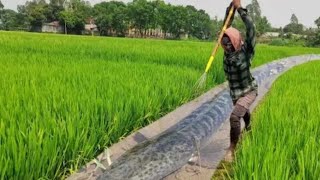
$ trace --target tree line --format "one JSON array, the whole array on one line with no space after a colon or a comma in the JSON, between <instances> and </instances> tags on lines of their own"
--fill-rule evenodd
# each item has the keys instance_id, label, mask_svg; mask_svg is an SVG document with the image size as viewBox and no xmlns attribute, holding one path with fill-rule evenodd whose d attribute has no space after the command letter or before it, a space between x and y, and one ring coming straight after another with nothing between
<instances>
[{"instance_id":1,"label":"tree line","mask_svg":"<svg viewBox=\"0 0 320 180\"><path fill-rule=\"evenodd\" d=\"M219 20L211 20L209 15L203 10L198 10L192 6L176 6L167 4L162 0L149 1L145 0L136 0L126 4L120 1L114 1L102 2L93 6L89 3L83 0L49 0L48 2L44 0L33 0L27 2L23 5L17 7L18 12L9 9L5 9L0 1L1 30L14 30L37 31L43 24L55 21L59 21L66 28L66 32L72 34L81 34L88 19L93 19L98 28L100 35L109 35L124 36L128 29L133 28L137 30L141 36L145 36L147 29L160 29L165 33L170 33L175 38L179 38L181 34L186 34L199 39L207 39L212 36L213 24L217 24Z\"/></svg>"},{"instance_id":2,"label":"tree line","mask_svg":"<svg viewBox=\"0 0 320 180\"><path fill-rule=\"evenodd\" d=\"M177 6L165 3L163 0L155 0L151 1L143 0L134 0L127 4L120 1L114 1L102 2L91 6L89 2L82 0L34 0L26 2L24 5L18 5L17 12L9 9L5 9L0 1L1 30L8 30L38 31L44 23L58 21L65 26L65 31L70 34L81 34L88 19L93 19L99 31L100 35L111 36L124 36L129 29L135 29L142 37L151 29L160 29L165 34L170 33L173 38L179 38L183 34L187 34L191 37L204 40L216 37L222 25L222 21L216 17L212 19L204 10L199 10L190 5L184 6ZM252 0L254 2L247 7L254 12L255 19L259 23L258 30L261 34L266 31L271 27L265 16L261 18L261 10L256 0Z\"/></svg>"},{"instance_id":3,"label":"tree line","mask_svg":"<svg viewBox=\"0 0 320 180\"><path fill-rule=\"evenodd\" d=\"M145 37L149 30L160 30L164 34L170 34L171 38L178 39L183 35L188 35L188 37L204 40L216 38L224 21L216 17L212 19L204 10L199 10L190 5L184 6L177 6L165 3L164 0L155 0L151 1L145 0L133 0L132 2L126 3L119 1L111 1L98 3L92 6L88 1L80 0L31 0L22 5L17 5L17 11L6 9L0 1L0 29L7 30L40 31L43 24L55 21L59 21L64 28L66 33L71 34L81 34L85 28L85 24L92 19L97 27L99 34L103 36L126 36L129 30L134 29L138 36ZM254 0L246 7L256 26L258 37L269 31L274 31L282 33L305 34L309 36L315 36L318 31L310 30L305 30L303 25L299 23L298 18L293 14L291 18L291 22L283 28L272 28L267 18L262 15L261 9L258 0ZM234 25L244 32L245 28L239 16L235 16ZM320 16L315 22L320 29Z\"/></svg>"}]
</instances>

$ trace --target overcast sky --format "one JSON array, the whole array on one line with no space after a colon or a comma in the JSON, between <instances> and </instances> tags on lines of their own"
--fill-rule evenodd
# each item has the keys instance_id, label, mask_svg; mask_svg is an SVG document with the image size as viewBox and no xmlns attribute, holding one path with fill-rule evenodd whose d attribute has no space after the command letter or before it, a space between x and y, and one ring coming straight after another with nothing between
<instances>
[{"instance_id":1,"label":"overcast sky","mask_svg":"<svg viewBox=\"0 0 320 180\"><path fill-rule=\"evenodd\" d=\"M299 22L303 24L308 27L315 27L314 21L320 16L320 0L257 0L260 4L263 16L266 16L273 26L276 27L284 26L290 22L290 18L292 13L296 14L299 20ZM165 0L166 2L177 5L192 5L199 9L203 9L212 17L218 16L219 18L223 18L225 11L226 6L232 1L220 0ZM1 0L5 7L6 8L12 9L16 10L16 6L19 4L24 4L27 0ZM251 2L251 0L242 0L242 5L245 6ZM98 3L104 0L87 0L93 4ZM123 0L127 2L131 0Z\"/></svg>"}]
</instances>

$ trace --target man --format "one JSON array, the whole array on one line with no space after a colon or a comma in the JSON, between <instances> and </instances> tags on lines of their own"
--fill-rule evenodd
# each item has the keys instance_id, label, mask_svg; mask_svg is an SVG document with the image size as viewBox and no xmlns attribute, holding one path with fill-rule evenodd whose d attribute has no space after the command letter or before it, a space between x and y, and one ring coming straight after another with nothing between
<instances>
[{"instance_id":1,"label":"man","mask_svg":"<svg viewBox=\"0 0 320 180\"><path fill-rule=\"evenodd\" d=\"M246 9L242 8L240 0L233 0L233 1L227 10L227 16L232 4L236 10L239 14L246 27L246 38L244 42L242 40L241 33L236 29L229 26L232 24L234 13L228 26L221 41L221 44L224 50L224 59L223 61L225 74L227 79L229 83L230 90L230 94L233 101L234 107L233 111L230 117L230 146L224 160L231 162L234 158L234 152L240 136L241 130L241 123L240 121L242 117L245 123L245 127L248 131L250 128L250 116L249 107L254 101L257 95L257 90L258 86L250 71L251 62L253 58L255 50L255 27L252 20L249 16Z\"/></svg>"}]
</instances>

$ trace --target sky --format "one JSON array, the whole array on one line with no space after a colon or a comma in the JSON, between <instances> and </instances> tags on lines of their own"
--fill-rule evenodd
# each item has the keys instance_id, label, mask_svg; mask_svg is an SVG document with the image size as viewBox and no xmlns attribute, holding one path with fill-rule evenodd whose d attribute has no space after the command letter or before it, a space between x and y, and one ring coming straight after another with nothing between
<instances>
[{"instance_id":1,"label":"sky","mask_svg":"<svg viewBox=\"0 0 320 180\"><path fill-rule=\"evenodd\" d=\"M283 27L289 23L292 13L295 13L298 18L300 23L304 24L307 27L316 27L314 22L320 15L320 0L258 0L262 11L262 14L267 17L269 21L273 27ZM193 5L198 9L202 9L206 11L212 18L216 16L221 19L222 19L225 14L225 10L231 1L221 0L165 0L165 2L170 3L176 5ZM5 8L10 9L16 10L17 4L24 4L27 0L1 0L5 7ZM250 0L242 0L242 6L244 7L252 1ZM98 3L104 0L86 0L93 4ZM122 0L125 2L129 2L131 0Z\"/></svg>"}]
</instances>

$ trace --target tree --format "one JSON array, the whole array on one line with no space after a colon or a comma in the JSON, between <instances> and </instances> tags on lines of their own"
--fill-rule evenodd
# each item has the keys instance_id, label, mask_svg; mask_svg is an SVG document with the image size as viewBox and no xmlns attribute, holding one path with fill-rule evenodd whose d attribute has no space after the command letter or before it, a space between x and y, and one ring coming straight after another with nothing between
<instances>
[{"instance_id":1,"label":"tree","mask_svg":"<svg viewBox=\"0 0 320 180\"><path fill-rule=\"evenodd\" d=\"M17 8L18 12L17 17L17 22L18 26L17 29L20 30L29 31L30 29L30 22L28 17L27 14L25 5L18 5Z\"/></svg>"},{"instance_id":2,"label":"tree","mask_svg":"<svg viewBox=\"0 0 320 180\"><path fill-rule=\"evenodd\" d=\"M115 31L118 36L124 36L127 29L128 28L127 7L123 2L111 1L109 2L103 2L95 5L94 8L94 18L100 32L100 35L112 35L110 31Z\"/></svg>"},{"instance_id":3,"label":"tree","mask_svg":"<svg viewBox=\"0 0 320 180\"><path fill-rule=\"evenodd\" d=\"M217 39L221 30L221 28L223 25L223 20L219 20L217 16L213 19L212 19L210 24L211 24L210 30L211 34L210 40Z\"/></svg>"},{"instance_id":4,"label":"tree","mask_svg":"<svg viewBox=\"0 0 320 180\"><path fill-rule=\"evenodd\" d=\"M81 34L84 29L85 23L87 18L90 18L93 14L91 7L89 3L82 0L71 0L65 2L65 10L61 11L59 14L59 18L60 22L64 23L68 33Z\"/></svg>"},{"instance_id":5,"label":"tree","mask_svg":"<svg viewBox=\"0 0 320 180\"><path fill-rule=\"evenodd\" d=\"M3 12L4 6L0 0L0 26L1 26L3 22L2 21Z\"/></svg>"},{"instance_id":6,"label":"tree","mask_svg":"<svg viewBox=\"0 0 320 180\"><path fill-rule=\"evenodd\" d=\"M101 2L103 3L96 4L94 7L94 13L95 21L100 33L100 35L109 35L109 33L112 29L112 19L113 13L111 12L110 3L112 2Z\"/></svg>"},{"instance_id":7,"label":"tree","mask_svg":"<svg viewBox=\"0 0 320 180\"><path fill-rule=\"evenodd\" d=\"M256 27L258 34L258 36L262 35L262 34L271 30L271 28L272 30L271 25L265 16L261 18L256 22Z\"/></svg>"},{"instance_id":8,"label":"tree","mask_svg":"<svg viewBox=\"0 0 320 180\"><path fill-rule=\"evenodd\" d=\"M166 5L164 1L165 0L154 0L149 2L153 9L152 8L152 13L153 15L150 20L150 23L149 28L152 29L158 29L162 26L160 25L161 23L161 10L162 6Z\"/></svg>"},{"instance_id":9,"label":"tree","mask_svg":"<svg viewBox=\"0 0 320 180\"><path fill-rule=\"evenodd\" d=\"M195 32L196 30L197 32L196 28L198 21L198 10L193 6L189 5L185 7L186 9L187 16L186 17L186 26L184 28L186 32L187 33L192 36L194 36Z\"/></svg>"},{"instance_id":10,"label":"tree","mask_svg":"<svg viewBox=\"0 0 320 180\"><path fill-rule=\"evenodd\" d=\"M117 36L121 36L121 37L125 36L126 31L128 28L127 8L127 6L122 2L117 2L117 8L115 10L112 20L112 26L115 31L117 35Z\"/></svg>"},{"instance_id":11,"label":"tree","mask_svg":"<svg viewBox=\"0 0 320 180\"><path fill-rule=\"evenodd\" d=\"M4 8L4 6L0 0L0 10L3 10Z\"/></svg>"},{"instance_id":12,"label":"tree","mask_svg":"<svg viewBox=\"0 0 320 180\"><path fill-rule=\"evenodd\" d=\"M262 16L261 9L259 4L257 0L252 0L252 3L248 5L247 5L246 9L247 7L249 14L256 26L257 36L259 36L263 34L271 29L271 26L268 20L265 16Z\"/></svg>"},{"instance_id":13,"label":"tree","mask_svg":"<svg viewBox=\"0 0 320 180\"><path fill-rule=\"evenodd\" d=\"M67 30L68 28L72 29L75 28L75 27L79 20L77 19L76 14L72 11L65 10L61 12L60 11L59 18L66 24Z\"/></svg>"},{"instance_id":14,"label":"tree","mask_svg":"<svg viewBox=\"0 0 320 180\"><path fill-rule=\"evenodd\" d=\"M314 21L316 22L315 23L320 30L320 17Z\"/></svg>"},{"instance_id":15,"label":"tree","mask_svg":"<svg viewBox=\"0 0 320 180\"><path fill-rule=\"evenodd\" d=\"M292 13L291 20L290 24L286 25L283 30L286 33L302 34L303 34L303 29L304 27L301 23L300 25L297 17L294 13L293 15Z\"/></svg>"},{"instance_id":16,"label":"tree","mask_svg":"<svg viewBox=\"0 0 320 180\"><path fill-rule=\"evenodd\" d=\"M48 5L48 10L46 16L47 22L50 22L59 20L59 16L60 12L64 10L64 7L63 6L65 2L65 0L50 0L50 1Z\"/></svg>"},{"instance_id":17,"label":"tree","mask_svg":"<svg viewBox=\"0 0 320 180\"><path fill-rule=\"evenodd\" d=\"M247 5L246 9L247 7L248 11L254 22L257 22L260 18L261 20L261 9L259 4L257 0L252 0L252 3L248 5Z\"/></svg>"},{"instance_id":18,"label":"tree","mask_svg":"<svg viewBox=\"0 0 320 180\"><path fill-rule=\"evenodd\" d=\"M316 24L318 28L317 30L310 28L309 31L305 31L309 34L305 34L307 35L307 39L306 41L308 46L316 47L320 47L320 16L319 18L315 20L315 24Z\"/></svg>"},{"instance_id":19,"label":"tree","mask_svg":"<svg viewBox=\"0 0 320 180\"><path fill-rule=\"evenodd\" d=\"M16 12L16 11L8 9L4 9L4 7L1 1L0 2L0 29L3 30L11 30L9 31L15 30L26 29L26 27L24 27L26 20L27 22L26 16ZM18 10L20 9L18 5Z\"/></svg>"},{"instance_id":20,"label":"tree","mask_svg":"<svg viewBox=\"0 0 320 180\"><path fill-rule=\"evenodd\" d=\"M24 12L26 15L31 26L31 31L41 31L41 28L43 24L44 23L47 21L46 14L50 13L48 11L48 5L45 0L34 0L32 1L27 1L24 6L23 8Z\"/></svg>"},{"instance_id":21,"label":"tree","mask_svg":"<svg viewBox=\"0 0 320 180\"><path fill-rule=\"evenodd\" d=\"M293 13L290 19L292 24L299 24L299 22L297 16Z\"/></svg>"},{"instance_id":22,"label":"tree","mask_svg":"<svg viewBox=\"0 0 320 180\"><path fill-rule=\"evenodd\" d=\"M200 10L195 12L195 17L193 25L193 28L191 34L192 36L197 38L200 39L209 39L212 33L210 23L210 17L204 10ZM186 26L188 27L189 25L187 22ZM187 20L188 22L188 19Z\"/></svg>"},{"instance_id":23,"label":"tree","mask_svg":"<svg viewBox=\"0 0 320 180\"><path fill-rule=\"evenodd\" d=\"M182 6L175 6L171 7L173 8L171 12L170 13L172 19L171 20L171 24L169 24L169 33L171 33L174 37L175 38L179 39L181 34L185 32L185 29L187 21L186 19L187 17L187 13L186 9Z\"/></svg>"},{"instance_id":24,"label":"tree","mask_svg":"<svg viewBox=\"0 0 320 180\"><path fill-rule=\"evenodd\" d=\"M133 2L128 4L128 14L130 19L130 23L134 28L139 30L140 36L143 37L144 33L152 24L153 18L154 20L153 10L153 6L146 0L133 0Z\"/></svg>"},{"instance_id":25,"label":"tree","mask_svg":"<svg viewBox=\"0 0 320 180\"><path fill-rule=\"evenodd\" d=\"M2 9L1 22L2 22L0 27L1 27L0 29L7 30L16 30L18 26L17 21L17 12L14 11L9 9L4 9L3 11Z\"/></svg>"},{"instance_id":26,"label":"tree","mask_svg":"<svg viewBox=\"0 0 320 180\"><path fill-rule=\"evenodd\" d=\"M210 32L211 27L210 23L210 16L203 10L198 10L193 6L189 5L185 7L185 12L186 10L187 15L185 19L186 23L185 22L185 27L183 28L185 32L186 33L193 37L195 37L199 39L208 39L212 32Z\"/></svg>"},{"instance_id":27,"label":"tree","mask_svg":"<svg viewBox=\"0 0 320 180\"><path fill-rule=\"evenodd\" d=\"M286 34L287 33L302 34L303 32L303 25L301 24L295 24L291 23L287 25L286 25L283 30Z\"/></svg>"},{"instance_id":28,"label":"tree","mask_svg":"<svg viewBox=\"0 0 320 180\"><path fill-rule=\"evenodd\" d=\"M49 0L49 4L53 4L57 6L63 6L66 2L68 0Z\"/></svg>"},{"instance_id":29,"label":"tree","mask_svg":"<svg viewBox=\"0 0 320 180\"><path fill-rule=\"evenodd\" d=\"M162 4L160 4L159 8L158 12L159 10L159 14L158 21L160 22L158 22L160 26L163 31L165 36L166 36L166 35L169 31L170 26L171 22L171 15L173 10L173 6L169 4L170 5L168 5L164 3Z\"/></svg>"},{"instance_id":30,"label":"tree","mask_svg":"<svg viewBox=\"0 0 320 180\"><path fill-rule=\"evenodd\" d=\"M320 31L319 28L316 32L309 35L308 34L307 40L307 42L306 40L308 46L315 47L320 47Z\"/></svg>"}]
</instances>

